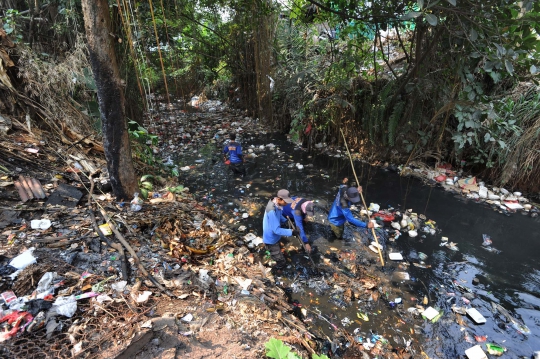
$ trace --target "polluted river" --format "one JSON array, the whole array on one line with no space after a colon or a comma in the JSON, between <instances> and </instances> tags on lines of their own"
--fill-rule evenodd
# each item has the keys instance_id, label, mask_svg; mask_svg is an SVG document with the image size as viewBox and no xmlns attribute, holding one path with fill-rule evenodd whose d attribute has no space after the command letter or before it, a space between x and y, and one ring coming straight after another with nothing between
<instances>
[{"instance_id":1,"label":"polluted river","mask_svg":"<svg viewBox=\"0 0 540 359\"><path fill-rule=\"evenodd\" d=\"M539 219L517 213L502 213L478 202L409 176L401 176L395 168L384 169L355 161L355 168L368 205L375 204L380 214L385 213L395 218L374 217L381 226L377 230L385 265L381 264L370 234L367 230L346 225L343 241L332 239L327 213L344 178L354 185L354 175L346 152L336 155L312 154L287 140L285 136L273 133L247 134L236 128L246 157L247 176L237 179L224 163L221 151L230 130L223 128L210 140L193 147L194 139L183 137L167 142L185 150L181 156L173 149L171 159L181 167L179 179L196 197L232 228L264 261L269 255L258 241L262 236L262 218L266 204L281 188L289 189L291 195L311 199L316 203L314 220L304 226L314 249L310 258L301 250L298 238L286 238L284 247L288 264L286 269L275 274L276 284L285 290L297 310L296 315L327 340L324 352L338 358L348 344L335 338L333 332L344 329L352 339L370 349L382 343L394 347L395 353L413 346L416 357L445 358L483 358L483 351L490 357L528 358L540 349L540 277L539 266L540 234ZM353 207L352 211L358 218L360 208Z\"/></svg>"}]
</instances>

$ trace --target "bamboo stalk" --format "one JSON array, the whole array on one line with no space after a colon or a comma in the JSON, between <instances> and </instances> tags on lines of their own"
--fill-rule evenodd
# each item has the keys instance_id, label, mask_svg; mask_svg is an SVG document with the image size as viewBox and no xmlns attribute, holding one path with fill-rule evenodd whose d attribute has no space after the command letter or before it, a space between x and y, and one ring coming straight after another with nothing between
<instances>
[{"instance_id":1,"label":"bamboo stalk","mask_svg":"<svg viewBox=\"0 0 540 359\"><path fill-rule=\"evenodd\" d=\"M342 129L340 129L341 134L342 134L347 152L348 155L350 160L352 169L357 183L359 186L360 182L358 180L354 166L353 160L349 150L347 142ZM377 244L377 247L382 266L384 266L384 260L382 254L374 228L370 228L372 229L372 234ZM367 206L363 195L361 191L359 191L363 204L366 210L367 211L368 211L368 207Z\"/></svg>"}]
</instances>

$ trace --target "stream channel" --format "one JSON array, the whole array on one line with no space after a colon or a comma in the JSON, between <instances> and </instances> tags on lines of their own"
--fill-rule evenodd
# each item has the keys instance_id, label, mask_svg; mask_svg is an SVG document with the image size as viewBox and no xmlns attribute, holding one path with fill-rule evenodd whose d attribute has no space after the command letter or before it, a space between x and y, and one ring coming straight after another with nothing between
<instances>
[{"instance_id":1,"label":"stream channel","mask_svg":"<svg viewBox=\"0 0 540 359\"><path fill-rule=\"evenodd\" d=\"M348 158L318 154L313 156L286 140L285 136L277 134L245 135L238 137L246 154L251 147L258 157L248 159L246 178L236 179L221 160L221 140L190 158L184 155L176 161L197 167L180 174L180 182L189 187L198 200L211 207L225 219L241 218L228 223L233 227L247 226L246 230L237 234L242 237L249 232L262 237L262 217L267 201L281 188L287 188L293 195L316 201L315 221L306 225L306 233L318 250L313 256L316 264L322 268L324 259L329 257L332 268L342 268L350 261L373 267L371 274L380 279L379 296L352 300L349 304L338 299L341 289L338 283L324 284L333 272L313 270L313 265L302 252L292 251L289 268L274 277L306 310L305 323L317 328L321 334L334 341L333 349L339 357L339 344L332 335L337 328L344 328L355 340L365 342L383 338L396 348L411 346L414 358L422 358L421 350L431 358L465 358L465 350L479 344L485 352L487 342L507 348L503 358L530 358L533 352L540 350L540 232L539 219L517 214L506 216L460 195L427 185L420 180L358 162L354 164L368 204L377 203L382 208L409 209L436 222L437 231L434 235L420 231L415 239L404 233L393 242L388 242L385 251L400 252L404 258L403 262L390 261L385 253L385 267L381 267L378 255L369 250L358 229L347 224L344 240L332 240L326 214L334 199L343 178L355 179ZM444 313L434 323L411 312L416 305L422 305L424 297L428 297L428 305L440 310ZM467 315L457 315L451 310L452 305L465 308L475 308L486 318L486 323L478 325ZM526 333L495 309L492 302L500 305L531 331ZM490 236L497 251L488 251L482 245L484 233ZM440 245L442 236L457 244L458 252ZM427 254L424 269L410 264L419 261L419 254ZM403 280L394 275L398 272L409 272L410 280ZM294 238L288 238L286 247L300 247ZM369 320L361 319L358 313L365 314ZM251 215L241 220L243 211ZM472 282L475 277L480 281L475 286ZM298 170L297 163L305 166ZM261 259L266 251L260 250Z\"/></svg>"}]
</instances>

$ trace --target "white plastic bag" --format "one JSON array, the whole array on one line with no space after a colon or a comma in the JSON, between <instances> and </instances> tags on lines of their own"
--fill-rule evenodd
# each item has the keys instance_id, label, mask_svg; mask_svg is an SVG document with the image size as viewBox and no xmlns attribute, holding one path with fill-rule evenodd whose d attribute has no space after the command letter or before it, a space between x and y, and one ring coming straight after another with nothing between
<instances>
[{"instance_id":1,"label":"white plastic bag","mask_svg":"<svg viewBox=\"0 0 540 359\"><path fill-rule=\"evenodd\" d=\"M32 254L35 249L36 248L32 247L27 250L18 256L14 258L10 261L9 265L18 269L21 270L32 264L36 263L36 259Z\"/></svg>"},{"instance_id":2,"label":"white plastic bag","mask_svg":"<svg viewBox=\"0 0 540 359\"><path fill-rule=\"evenodd\" d=\"M44 219L40 220L32 220L31 223L31 228L34 229L38 229L45 230L51 227L51 221L47 219Z\"/></svg>"},{"instance_id":3,"label":"white plastic bag","mask_svg":"<svg viewBox=\"0 0 540 359\"><path fill-rule=\"evenodd\" d=\"M59 314L68 317L72 317L75 313L77 309L77 303L74 296L73 295L69 297L58 297L54 303L52 309L53 309Z\"/></svg>"},{"instance_id":4,"label":"white plastic bag","mask_svg":"<svg viewBox=\"0 0 540 359\"><path fill-rule=\"evenodd\" d=\"M58 276L59 275L55 272L46 272L42 277L38 283L38 285L36 289L37 293L41 293L46 292L53 288L53 282Z\"/></svg>"}]
</instances>

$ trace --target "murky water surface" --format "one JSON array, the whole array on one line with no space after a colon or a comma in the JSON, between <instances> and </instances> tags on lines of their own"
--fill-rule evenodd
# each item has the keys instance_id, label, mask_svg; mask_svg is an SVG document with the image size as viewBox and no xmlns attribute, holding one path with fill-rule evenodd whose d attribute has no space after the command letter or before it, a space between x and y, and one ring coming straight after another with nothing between
<instances>
[{"instance_id":1,"label":"murky water surface","mask_svg":"<svg viewBox=\"0 0 540 359\"><path fill-rule=\"evenodd\" d=\"M314 256L317 266L326 258L332 271L317 273L308 258L293 249L300 247L292 238L287 244L292 250L292 264L279 279L284 287L290 288L292 299L297 300L307 312L307 321L330 339L336 328L345 328L356 340L367 341L379 335L397 347L421 347L430 358L463 358L465 350L477 344L486 349L483 339L507 348L504 358L528 357L540 348L540 220L517 214L508 217L458 195L425 185L418 180L357 163L356 171L368 202L378 203L382 208L410 209L436 222L438 230L435 235L420 232L416 239L404 234L394 242L389 242L386 250L402 252L406 263L419 262L419 253L427 253L424 269L387 260L383 269L377 261L377 255L369 250L363 242L361 232L348 226L344 241L332 241L326 215L343 177L354 178L348 159L319 155L312 157L277 134L239 138L247 155L250 147L257 157L248 159L246 179L236 179L221 161L220 146L208 146L203 153L179 159L185 165L199 165L194 169L182 173L180 178L202 202L206 202L225 218L241 217L242 212L249 212L250 218L231 221L232 226L247 226L246 231L262 236L262 214L267 201L279 188L286 188L294 195L317 201L316 221L307 225L307 232L320 254ZM352 262L358 261L374 268L374 275L382 279L382 295L343 303L339 294L348 288L340 288L339 283L325 284L333 272L345 269ZM408 309L422 303L424 296L428 297L428 305L442 310L444 314L435 323L413 316ZM457 316L452 312L451 306L475 308L487 319L485 324L477 325L467 315ZM513 317L527 326L531 333L527 335L492 306L492 301L506 308ZM486 250L482 245L482 234L489 234L498 253ZM456 243L460 251L453 251L439 245L443 236ZM411 280L401 280L395 272L408 272ZM473 286L472 279L479 278L479 284Z\"/></svg>"}]
</instances>

